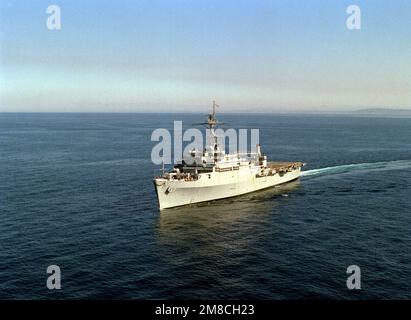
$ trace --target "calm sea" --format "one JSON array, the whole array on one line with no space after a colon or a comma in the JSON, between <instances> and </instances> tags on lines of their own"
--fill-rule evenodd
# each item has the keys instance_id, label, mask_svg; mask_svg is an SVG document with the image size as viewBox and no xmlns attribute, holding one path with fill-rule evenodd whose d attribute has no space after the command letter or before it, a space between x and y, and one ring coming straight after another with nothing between
<instances>
[{"instance_id":1,"label":"calm sea","mask_svg":"<svg viewBox=\"0 0 411 320\"><path fill-rule=\"evenodd\" d=\"M411 118L384 118L265 115L220 115L221 120L236 128L259 128L263 152L273 159L302 161L307 163L306 172L299 181L263 192L200 205L158 212L152 178L155 167L151 162L150 155L154 143L149 140L154 128L172 128L174 120L182 120L186 126L204 120L201 114L0 114L0 298L27 299L99 298L120 299L219 298L295 299L314 298L351 299L411 299ZM46 288L47 265L59 265L62 273L62 289L51 291ZM357 264L361 269L361 290L351 291L346 288L346 268Z\"/></svg>"}]
</instances>

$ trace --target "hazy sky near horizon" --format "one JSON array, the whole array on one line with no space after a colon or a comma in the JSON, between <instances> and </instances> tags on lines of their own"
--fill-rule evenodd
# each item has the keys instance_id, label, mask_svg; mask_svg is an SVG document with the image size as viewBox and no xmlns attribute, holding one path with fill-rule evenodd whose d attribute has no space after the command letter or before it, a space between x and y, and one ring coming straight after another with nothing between
<instances>
[{"instance_id":1,"label":"hazy sky near horizon","mask_svg":"<svg viewBox=\"0 0 411 320\"><path fill-rule=\"evenodd\" d=\"M86 0L82 1L54 0L43 1L1 0L0 8L0 111L102 111L106 112L153 111L198 111L208 107L214 98L228 111L318 111L353 110L366 107L411 108L411 0L334 0L292 0L288 1L244 0ZM47 16L46 9L52 3L61 7L62 30L49 31L46 26ZM346 29L347 7L356 3L361 9L361 31Z\"/></svg>"}]
</instances>

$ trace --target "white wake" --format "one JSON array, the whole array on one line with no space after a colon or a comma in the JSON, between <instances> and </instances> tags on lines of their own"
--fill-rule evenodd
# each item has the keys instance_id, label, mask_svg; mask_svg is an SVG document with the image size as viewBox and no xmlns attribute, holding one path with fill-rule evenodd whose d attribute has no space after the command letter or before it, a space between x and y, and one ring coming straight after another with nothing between
<instances>
[{"instance_id":1,"label":"white wake","mask_svg":"<svg viewBox=\"0 0 411 320\"><path fill-rule=\"evenodd\" d=\"M302 177L315 176L336 174L340 174L358 171L375 171L398 170L411 168L411 160L398 160L396 161L377 162L371 163L367 163L351 164L329 167L322 168L309 170L300 172Z\"/></svg>"}]
</instances>

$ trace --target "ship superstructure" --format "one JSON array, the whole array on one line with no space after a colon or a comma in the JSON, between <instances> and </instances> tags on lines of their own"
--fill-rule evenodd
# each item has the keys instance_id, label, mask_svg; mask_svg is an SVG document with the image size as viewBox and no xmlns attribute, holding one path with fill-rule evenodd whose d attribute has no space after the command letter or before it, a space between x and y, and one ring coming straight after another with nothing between
<instances>
[{"instance_id":1,"label":"ship superstructure","mask_svg":"<svg viewBox=\"0 0 411 320\"><path fill-rule=\"evenodd\" d=\"M262 154L258 144L254 153L242 154L238 153L227 154L220 148L215 130L219 123L216 118L216 105L213 101L213 111L208 116L207 121L203 124L208 127L212 142L201 151L193 149L187 156L169 172L164 172L159 176L155 177L154 181L160 210L173 207L208 201L237 196L288 182L299 178L301 169L304 164L300 162L267 162L267 156Z\"/></svg>"}]
</instances>

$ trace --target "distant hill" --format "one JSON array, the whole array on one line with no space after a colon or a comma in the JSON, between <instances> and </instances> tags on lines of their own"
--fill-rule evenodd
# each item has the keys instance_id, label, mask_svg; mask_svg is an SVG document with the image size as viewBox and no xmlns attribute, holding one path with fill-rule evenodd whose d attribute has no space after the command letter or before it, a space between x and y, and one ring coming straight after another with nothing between
<instances>
[{"instance_id":1,"label":"distant hill","mask_svg":"<svg viewBox=\"0 0 411 320\"><path fill-rule=\"evenodd\" d=\"M399 116L411 116L411 109L401 109L381 108L364 108L366 109L361 109L356 111L355 113L357 114L370 115L374 115Z\"/></svg>"}]
</instances>

